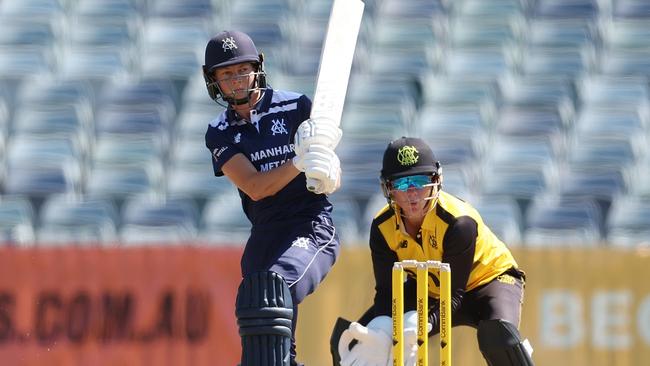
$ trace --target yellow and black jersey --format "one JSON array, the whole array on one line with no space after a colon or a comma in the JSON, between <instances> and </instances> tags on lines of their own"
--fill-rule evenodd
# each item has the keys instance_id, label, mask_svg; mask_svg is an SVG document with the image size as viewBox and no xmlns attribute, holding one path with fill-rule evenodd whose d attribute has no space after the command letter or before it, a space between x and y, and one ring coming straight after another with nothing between
<instances>
[{"instance_id":1,"label":"yellow and black jersey","mask_svg":"<svg viewBox=\"0 0 650 366\"><path fill-rule=\"evenodd\" d=\"M386 205L376 216L371 224L370 246L376 283L375 307L376 315L389 315L391 299L391 275L394 262L408 259L420 261L432 260L441 261L450 264L452 276L452 309L458 309L464 293L487 283L511 268L517 268L517 264L506 246L484 223L480 215L471 205L448 193L441 191L435 208L426 215L416 238L411 237L405 230L400 214L391 205ZM429 296L435 298L439 298L439 282L433 268L430 275ZM408 273L409 277L414 278L414 273Z\"/></svg>"}]
</instances>

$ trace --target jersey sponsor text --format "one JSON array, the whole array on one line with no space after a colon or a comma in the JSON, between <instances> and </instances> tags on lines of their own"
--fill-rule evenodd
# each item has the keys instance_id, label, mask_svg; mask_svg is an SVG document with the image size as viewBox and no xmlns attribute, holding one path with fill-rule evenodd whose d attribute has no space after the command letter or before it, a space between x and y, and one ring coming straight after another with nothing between
<instances>
[{"instance_id":1,"label":"jersey sponsor text","mask_svg":"<svg viewBox=\"0 0 650 366\"><path fill-rule=\"evenodd\" d=\"M250 161L254 162L271 157L274 157L287 154L293 152L294 148L293 143L288 145L283 145L256 151L250 154Z\"/></svg>"}]
</instances>

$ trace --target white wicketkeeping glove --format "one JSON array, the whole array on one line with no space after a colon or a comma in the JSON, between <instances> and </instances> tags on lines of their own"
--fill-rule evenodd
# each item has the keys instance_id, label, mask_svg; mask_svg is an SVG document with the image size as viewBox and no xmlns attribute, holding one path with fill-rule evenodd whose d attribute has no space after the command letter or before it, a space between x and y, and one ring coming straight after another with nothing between
<instances>
[{"instance_id":1,"label":"white wicketkeeping glove","mask_svg":"<svg viewBox=\"0 0 650 366\"><path fill-rule=\"evenodd\" d=\"M417 338L417 311L409 311L404 314L404 366L415 366L417 361L417 351L418 347ZM431 330L433 325L427 322L427 335ZM391 346L391 362L392 364L393 356Z\"/></svg>"},{"instance_id":2,"label":"white wicketkeeping glove","mask_svg":"<svg viewBox=\"0 0 650 366\"><path fill-rule=\"evenodd\" d=\"M307 188L311 191L318 194L330 194L337 190L340 186L341 171L339 158L333 150L323 145L311 145L306 153L299 155L297 153L293 160L294 166L299 170L304 172L307 178Z\"/></svg>"},{"instance_id":3,"label":"white wicketkeeping glove","mask_svg":"<svg viewBox=\"0 0 650 366\"><path fill-rule=\"evenodd\" d=\"M311 145L322 145L334 150L338 144L342 135L342 131L336 122L330 119L323 117L319 117L315 118L311 118L304 121L300 124L294 136L294 150L298 156L306 153Z\"/></svg>"},{"instance_id":4,"label":"white wicketkeeping glove","mask_svg":"<svg viewBox=\"0 0 650 366\"><path fill-rule=\"evenodd\" d=\"M341 357L340 366L387 366L391 364L391 359L390 354L392 347L392 321L390 317L386 316L378 316L371 320L366 327L356 322L352 322L347 330L342 333L338 346ZM353 339L356 339L358 343L350 350L347 348Z\"/></svg>"}]
</instances>

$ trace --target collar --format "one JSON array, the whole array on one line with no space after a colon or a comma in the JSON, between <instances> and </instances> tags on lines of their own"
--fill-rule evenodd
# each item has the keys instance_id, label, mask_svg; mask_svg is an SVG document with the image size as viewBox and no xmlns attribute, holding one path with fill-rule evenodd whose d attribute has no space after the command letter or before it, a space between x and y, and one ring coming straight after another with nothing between
<instances>
[{"instance_id":1,"label":"collar","mask_svg":"<svg viewBox=\"0 0 650 366\"><path fill-rule=\"evenodd\" d=\"M269 110L273 95L273 89L269 88L265 88L263 92L262 97L253 107L251 110L255 110L259 114L263 112L267 112ZM227 119L230 126L239 125L245 125L248 121L240 117L229 104L226 113Z\"/></svg>"},{"instance_id":2,"label":"collar","mask_svg":"<svg viewBox=\"0 0 650 366\"><path fill-rule=\"evenodd\" d=\"M421 225L420 224L420 229L429 231L435 229L435 221L437 216L436 212L441 203L441 195L439 195L437 205L432 209L427 212ZM397 229L405 233L405 227L401 213L401 209L397 204L394 208L396 223L396 229Z\"/></svg>"},{"instance_id":3,"label":"collar","mask_svg":"<svg viewBox=\"0 0 650 366\"><path fill-rule=\"evenodd\" d=\"M407 235L406 229L405 225L404 220L401 214L401 208L396 205L393 207L395 220L395 230L397 230L403 234L403 235ZM431 214L431 212L430 212L426 214L426 215L423 222L420 226L420 231L424 229L425 229L425 224L428 218Z\"/></svg>"},{"instance_id":4,"label":"collar","mask_svg":"<svg viewBox=\"0 0 650 366\"><path fill-rule=\"evenodd\" d=\"M437 217L436 211L438 208L439 201L438 204L431 210L426 214L422 224L421 227L422 230L428 230L426 231L434 230L436 225L435 226L435 221Z\"/></svg>"},{"instance_id":5,"label":"collar","mask_svg":"<svg viewBox=\"0 0 650 366\"><path fill-rule=\"evenodd\" d=\"M421 227L426 230L434 230L436 225L435 222L438 217L438 211L443 204L444 206L444 195L442 190L440 190L437 201L436 206L427 213Z\"/></svg>"}]
</instances>

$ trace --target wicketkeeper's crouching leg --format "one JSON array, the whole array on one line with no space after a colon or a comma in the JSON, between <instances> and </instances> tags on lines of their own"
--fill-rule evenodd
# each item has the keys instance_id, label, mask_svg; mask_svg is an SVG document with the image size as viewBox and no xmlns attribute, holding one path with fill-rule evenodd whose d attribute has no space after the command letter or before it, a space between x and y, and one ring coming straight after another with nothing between
<instances>
[{"instance_id":1,"label":"wicketkeeper's crouching leg","mask_svg":"<svg viewBox=\"0 0 650 366\"><path fill-rule=\"evenodd\" d=\"M527 339L522 339L516 326L507 321L499 319L487 320L479 322L477 336L480 350L489 366L534 366L532 358L532 348Z\"/></svg>"}]
</instances>

